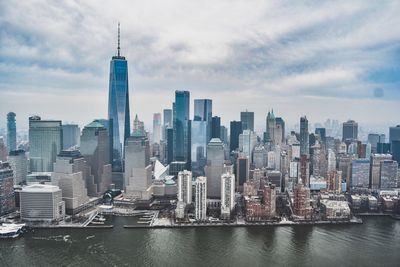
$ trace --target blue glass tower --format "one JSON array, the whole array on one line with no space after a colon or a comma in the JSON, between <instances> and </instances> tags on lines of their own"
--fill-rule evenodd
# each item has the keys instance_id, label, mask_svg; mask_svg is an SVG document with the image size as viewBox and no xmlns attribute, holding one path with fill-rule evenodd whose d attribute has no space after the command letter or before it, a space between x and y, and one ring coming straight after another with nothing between
<instances>
[{"instance_id":1,"label":"blue glass tower","mask_svg":"<svg viewBox=\"0 0 400 267\"><path fill-rule=\"evenodd\" d=\"M174 160L177 161L187 162L187 168L190 169L191 157L191 146L190 148L191 140L191 131L190 133L191 123L189 117L190 92L186 91L176 91L175 93L174 116L173 120L174 134Z\"/></svg>"},{"instance_id":2,"label":"blue glass tower","mask_svg":"<svg viewBox=\"0 0 400 267\"><path fill-rule=\"evenodd\" d=\"M120 55L120 29L118 23L118 39L117 56L113 56L110 65L109 95L108 104L108 118L112 125L113 145L113 169L117 171L122 169L123 148L125 141L130 135L130 118L129 97L128 74L128 67L126 58Z\"/></svg>"},{"instance_id":3,"label":"blue glass tower","mask_svg":"<svg viewBox=\"0 0 400 267\"><path fill-rule=\"evenodd\" d=\"M7 144L8 152L16 150L16 118L15 120L16 114L13 112L9 112L7 115Z\"/></svg>"}]
</instances>

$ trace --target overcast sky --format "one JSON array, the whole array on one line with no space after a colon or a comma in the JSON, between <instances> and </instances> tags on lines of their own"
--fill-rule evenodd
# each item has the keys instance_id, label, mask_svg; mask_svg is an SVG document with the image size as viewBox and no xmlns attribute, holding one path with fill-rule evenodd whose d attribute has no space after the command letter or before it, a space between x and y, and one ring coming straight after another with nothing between
<instances>
[{"instance_id":1,"label":"overcast sky","mask_svg":"<svg viewBox=\"0 0 400 267\"><path fill-rule=\"evenodd\" d=\"M213 98L213 113L222 117L222 123L228 126L230 120L239 119L240 110L255 111L256 129L263 129L266 112L273 107L276 116L281 116L290 124L297 123L301 115L307 115L310 122L324 122L328 117L341 120L354 119L361 124L378 126L400 124L400 1L295 1L173 1L40 1L0 1L0 127L4 127L7 112L14 111L17 115L17 127L26 128L28 115L37 114L44 118L61 119L66 122L88 123L94 118L106 118L107 111L109 60L116 54L117 38L117 22L121 23L121 50L129 63L131 119L137 113L145 123L147 129L151 129L152 114L171 107L175 90L190 90L192 106L195 98Z\"/></svg>"}]
</instances>

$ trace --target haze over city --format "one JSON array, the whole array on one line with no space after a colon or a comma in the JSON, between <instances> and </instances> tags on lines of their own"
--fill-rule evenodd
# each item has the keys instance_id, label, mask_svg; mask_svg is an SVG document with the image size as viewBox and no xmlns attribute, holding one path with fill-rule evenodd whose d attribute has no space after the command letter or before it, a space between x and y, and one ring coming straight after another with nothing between
<instances>
[{"instance_id":1,"label":"haze over city","mask_svg":"<svg viewBox=\"0 0 400 267\"><path fill-rule=\"evenodd\" d=\"M151 129L152 114L171 107L175 90L190 90L192 98L213 98L214 114L221 116L223 125L228 125L231 120L239 119L239 112L247 109L255 112L255 130L264 130L266 112L271 108L290 125L296 124L300 116L307 115L311 123L324 121L328 118L344 121L354 118L362 127L387 133L388 126L397 124L400 96L399 85L400 3L396 1L373 2L361 1L338 1L334 3L275 1L267 3L263 1L226 1L197 3L185 1L118 1L105 1L100 4L96 1L68 1L63 3L43 1L1 1L0 6L0 115L14 110L18 115L17 121L19 129L27 129L29 115L37 114L43 117L59 119L84 125L94 118L107 118L108 75L110 55L116 55L116 23L121 22L121 52L128 58L131 117L137 114L145 122L146 128ZM5 127L5 115L0 118L0 127Z\"/></svg>"}]
</instances>

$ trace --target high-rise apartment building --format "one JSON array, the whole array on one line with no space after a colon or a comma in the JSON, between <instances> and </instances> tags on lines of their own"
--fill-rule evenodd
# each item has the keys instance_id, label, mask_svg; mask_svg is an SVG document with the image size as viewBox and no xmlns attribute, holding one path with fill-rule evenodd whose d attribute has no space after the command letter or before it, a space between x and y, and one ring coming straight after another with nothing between
<instances>
[{"instance_id":1,"label":"high-rise apartment building","mask_svg":"<svg viewBox=\"0 0 400 267\"><path fill-rule=\"evenodd\" d=\"M353 188L369 188L370 174L370 160L368 159L357 159L352 161L351 166L351 170L350 187Z\"/></svg>"},{"instance_id":2,"label":"high-rise apartment building","mask_svg":"<svg viewBox=\"0 0 400 267\"><path fill-rule=\"evenodd\" d=\"M380 177L379 188L382 189L394 189L399 188L400 184L398 172L398 164L396 161L392 160L384 160L380 162Z\"/></svg>"},{"instance_id":3,"label":"high-rise apartment building","mask_svg":"<svg viewBox=\"0 0 400 267\"><path fill-rule=\"evenodd\" d=\"M196 180L195 187L195 219L198 221L205 221L207 218L206 211L207 213L207 178L203 176L199 176Z\"/></svg>"},{"instance_id":4,"label":"high-rise apartment building","mask_svg":"<svg viewBox=\"0 0 400 267\"><path fill-rule=\"evenodd\" d=\"M306 117L306 116L300 118L300 155L306 155L308 158L309 154L309 140L308 121Z\"/></svg>"},{"instance_id":5,"label":"high-rise apartment building","mask_svg":"<svg viewBox=\"0 0 400 267\"><path fill-rule=\"evenodd\" d=\"M191 204L192 202L192 174L190 171L184 170L185 171L180 171L178 174L178 201L187 204Z\"/></svg>"},{"instance_id":6,"label":"high-rise apartment building","mask_svg":"<svg viewBox=\"0 0 400 267\"><path fill-rule=\"evenodd\" d=\"M221 179L221 218L224 219L230 219L231 214L234 209L235 205L235 175L230 172L226 172L222 174Z\"/></svg>"},{"instance_id":7,"label":"high-rise apartment building","mask_svg":"<svg viewBox=\"0 0 400 267\"><path fill-rule=\"evenodd\" d=\"M62 125L61 121L57 120L43 120L38 116L33 116L29 118L29 146L30 168L30 172L51 172L53 169L53 165L59 152L61 151L62 147L63 134L62 129Z\"/></svg>"},{"instance_id":8,"label":"high-rise apartment building","mask_svg":"<svg viewBox=\"0 0 400 267\"><path fill-rule=\"evenodd\" d=\"M389 130L389 136L390 150L393 156L393 160L396 160L399 164L400 162L400 125L395 126L397 127L390 127Z\"/></svg>"}]
</instances>

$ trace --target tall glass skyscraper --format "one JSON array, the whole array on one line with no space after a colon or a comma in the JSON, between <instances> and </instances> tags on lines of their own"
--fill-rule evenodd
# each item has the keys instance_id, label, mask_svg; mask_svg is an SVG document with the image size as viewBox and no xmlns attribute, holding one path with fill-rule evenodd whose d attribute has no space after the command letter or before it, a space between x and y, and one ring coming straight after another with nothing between
<instances>
[{"instance_id":1,"label":"tall glass skyscraper","mask_svg":"<svg viewBox=\"0 0 400 267\"><path fill-rule=\"evenodd\" d=\"M7 145L8 151L12 151L16 150L16 118L15 120L16 114L13 112L9 112L7 115Z\"/></svg>"},{"instance_id":2,"label":"tall glass skyscraper","mask_svg":"<svg viewBox=\"0 0 400 267\"><path fill-rule=\"evenodd\" d=\"M190 146L191 142L190 121L189 117L190 99L190 91L175 91L174 117L173 119L174 135L174 161L183 161L187 163L188 169L190 169L191 157L191 148Z\"/></svg>"},{"instance_id":3,"label":"tall glass skyscraper","mask_svg":"<svg viewBox=\"0 0 400 267\"><path fill-rule=\"evenodd\" d=\"M241 112L240 115L243 130L249 130L254 131L254 112L250 112L246 110L246 111Z\"/></svg>"},{"instance_id":4,"label":"tall glass skyscraper","mask_svg":"<svg viewBox=\"0 0 400 267\"><path fill-rule=\"evenodd\" d=\"M309 140L308 121L306 117L306 116L300 118L300 155L309 155Z\"/></svg>"},{"instance_id":5,"label":"tall glass skyscraper","mask_svg":"<svg viewBox=\"0 0 400 267\"><path fill-rule=\"evenodd\" d=\"M33 116L29 118L29 145L30 168L31 172L49 172L53 171L53 164L56 160L56 156L58 155L62 148L62 142L63 138L62 129L62 125L61 121L55 120L43 120L38 116Z\"/></svg>"},{"instance_id":6,"label":"tall glass skyscraper","mask_svg":"<svg viewBox=\"0 0 400 267\"><path fill-rule=\"evenodd\" d=\"M126 58L120 55L120 30L118 24L118 39L117 56L113 56L110 65L109 93L108 106L108 119L112 121L113 149L113 165L115 169L122 169L122 159L124 143L126 139L130 136L130 118L129 97L128 74L128 67Z\"/></svg>"}]
</instances>

